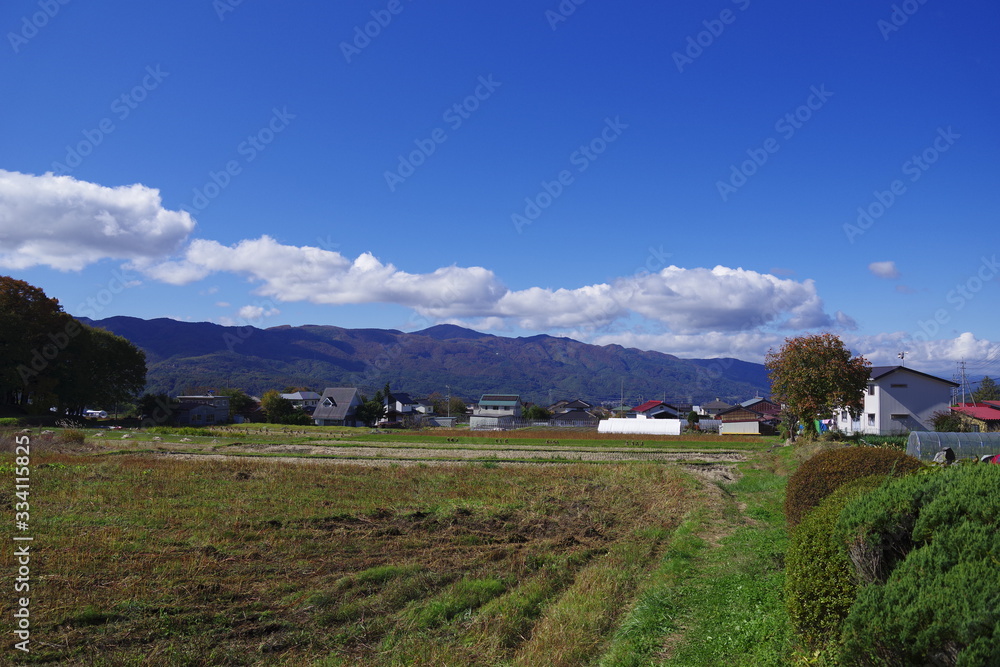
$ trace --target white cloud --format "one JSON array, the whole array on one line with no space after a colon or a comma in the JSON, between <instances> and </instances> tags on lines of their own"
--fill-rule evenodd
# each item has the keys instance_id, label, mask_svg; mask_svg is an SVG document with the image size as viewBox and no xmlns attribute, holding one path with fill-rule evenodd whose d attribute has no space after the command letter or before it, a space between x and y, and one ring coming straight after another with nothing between
<instances>
[{"instance_id":1,"label":"white cloud","mask_svg":"<svg viewBox=\"0 0 1000 667\"><path fill-rule=\"evenodd\" d=\"M588 331L603 330L635 314L667 327L674 334L749 331L768 326L795 330L855 326L852 319L840 312L835 320L826 314L813 282L790 280L738 268L718 266L712 269L670 266L655 274L640 273L632 277L570 289L533 287L515 291L508 290L491 271L481 267L444 267L425 274L407 273L365 252L353 260L333 250L283 245L267 235L228 246L209 240L193 240L180 258L158 263L138 261L135 266L154 279L180 286L220 271L244 275L257 285L256 294L287 302L298 301L335 305L370 303L391 303L411 308L430 325L437 322L477 319L495 329L514 327L536 331L580 329Z\"/></svg>"},{"instance_id":2,"label":"white cloud","mask_svg":"<svg viewBox=\"0 0 1000 667\"><path fill-rule=\"evenodd\" d=\"M693 333L703 331L734 331L773 324L794 329L804 329L830 326L833 322L823 311L823 306L812 280L800 282L742 269L717 266L712 269L669 266L658 273L621 282L618 286L630 309L650 319L662 322L678 333Z\"/></svg>"},{"instance_id":3,"label":"white cloud","mask_svg":"<svg viewBox=\"0 0 1000 667\"><path fill-rule=\"evenodd\" d=\"M979 339L969 331L950 339L934 339L926 340L921 337L915 337L905 331L866 336L843 336L844 343L876 365L899 365L898 352L907 353L902 365L950 379L957 368L957 363L963 360L985 359L994 353L998 343L985 339Z\"/></svg>"},{"instance_id":4,"label":"white cloud","mask_svg":"<svg viewBox=\"0 0 1000 667\"><path fill-rule=\"evenodd\" d=\"M900 274L896 266L894 261L883 261L870 263L868 267L870 272L877 277L887 279L895 279L900 277Z\"/></svg>"},{"instance_id":5,"label":"white cloud","mask_svg":"<svg viewBox=\"0 0 1000 667\"><path fill-rule=\"evenodd\" d=\"M0 170L0 267L21 269L42 265L61 270L78 270L106 258L139 260L160 257L174 252L194 228L195 223L188 213L163 209L159 190L139 184L112 188L49 173L40 176Z\"/></svg>"},{"instance_id":6,"label":"white cloud","mask_svg":"<svg viewBox=\"0 0 1000 667\"><path fill-rule=\"evenodd\" d=\"M257 305L247 305L240 308L237 313L239 318L249 321L255 320L259 320L266 317L272 317L278 315L281 311L275 307L267 308Z\"/></svg>"},{"instance_id":7,"label":"white cloud","mask_svg":"<svg viewBox=\"0 0 1000 667\"><path fill-rule=\"evenodd\" d=\"M260 283L256 293L283 301L306 301L318 304L342 305L378 302L399 304L436 317L445 317L454 312L468 317L490 313L499 297L506 292L492 272L480 267L444 267L427 274L412 274L400 270L391 264L384 264L368 252L351 261L338 252L308 246L300 247L283 245L266 235L258 239L242 241L230 247L208 240L193 240L181 259L157 263L140 263L135 266L152 278L175 285L187 284L216 272L228 272L247 276L253 282Z\"/></svg>"},{"instance_id":8,"label":"white cloud","mask_svg":"<svg viewBox=\"0 0 1000 667\"><path fill-rule=\"evenodd\" d=\"M629 348L658 351L684 358L733 358L761 363L770 348L778 349L785 339L778 334L755 331L743 332L710 332L698 334L676 334L670 333L650 334L631 332L624 332L597 336L586 341L598 345L609 345L614 344Z\"/></svg>"}]
</instances>

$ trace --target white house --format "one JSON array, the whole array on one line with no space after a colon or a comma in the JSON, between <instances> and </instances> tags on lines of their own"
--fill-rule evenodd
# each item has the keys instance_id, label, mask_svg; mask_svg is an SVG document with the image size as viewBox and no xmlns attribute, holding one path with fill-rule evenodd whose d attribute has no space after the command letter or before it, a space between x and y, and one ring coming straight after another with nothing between
<instances>
[{"instance_id":1,"label":"white house","mask_svg":"<svg viewBox=\"0 0 1000 667\"><path fill-rule=\"evenodd\" d=\"M521 418L522 406L518 395L496 394L488 394L482 396L479 402L473 406L473 414L470 418L470 429L475 430L481 430L503 429L512 427L515 419Z\"/></svg>"},{"instance_id":2,"label":"white house","mask_svg":"<svg viewBox=\"0 0 1000 667\"><path fill-rule=\"evenodd\" d=\"M843 432L879 435L903 434L913 430L933 431L932 417L935 412L949 410L952 389L959 384L902 366L876 366L871 369L868 386L864 398L864 405L860 419L852 420L847 410L841 410L836 416L837 427Z\"/></svg>"},{"instance_id":3,"label":"white house","mask_svg":"<svg viewBox=\"0 0 1000 667\"><path fill-rule=\"evenodd\" d=\"M281 394L281 397L291 402L296 409L301 410L311 415L322 398L320 394L310 391L300 391L298 392Z\"/></svg>"}]
</instances>

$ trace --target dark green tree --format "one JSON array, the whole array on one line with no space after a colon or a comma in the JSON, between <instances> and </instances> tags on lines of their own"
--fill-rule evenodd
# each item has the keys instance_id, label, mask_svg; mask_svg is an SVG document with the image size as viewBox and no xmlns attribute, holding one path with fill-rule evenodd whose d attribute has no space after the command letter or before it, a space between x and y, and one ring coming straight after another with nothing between
<instances>
[{"instance_id":1,"label":"dark green tree","mask_svg":"<svg viewBox=\"0 0 1000 667\"><path fill-rule=\"evenodd\" d=\"M546 409L539 405L532 405L523 412L523 418L527 420L536 421L546 421L551 419L551 415Z\"/></svg>"},{"instance_id":2,"label":"dark green tree","mask_svg":"<svg viewBox=\"0 0 1000 667\"><path fill-rule=\"evenodd\" d=\"M355 418L365 424L365 426L372 427L384 416L385 412L384 400L382 396L382 391L377 391L374 398L369 400L362 394L360 398L362 403L356 408L355 414Z\"/></svg>"},{"instance_id":3,"label":"dark green tree","mask_svg":"<svg viewBox=\"0 0 1000 667\"><path fill-rule=\"evenodd\" d=\"M24 282L0 275L0 404L27 406L31 404L35 411L46 411L52 406L77 414L86 406L108 408L131 402L146 384L145 354L128 340L104 330L85 326L64 312L57 300L46 297L43 291Z\"/></svg>"},{"instance_id":4,"label":"dark green tree","mask_svg":"<svg viewBox=\"0 0 1000 667\"><path fill-rule=\"evenodd\" d=\"M973 393L972 398L974 402L993 401L1000 401L1000 388L995 381L988 376L984 376L978 389Z\"/></svg>"},{"instance_id":5,"label":"dark green tree","mask_svg":"<svg viewBox=\"0 0 1000 667\"><path fill-rule=\"evenodd\" d=\"M283 398L279 392L275 390L268 390L263 396L261 402L261 406L265 414L267 422L276 424L285 423L287 419L291 417L295 411L294 405L287 399Z\"/></svg>"},{"instance_id":6,"label":"dark green tree","mask_svg":"<svg viewBox=\"0 0 1000 667\"><path fill-rule=\"evenodd\" d=\"M247 416L253 411L256 406L256 402L241 389L232 388L219 390L217 394L229 397L230 410L229 411L230 418L238 414Z\"/></svg>"}]
</instances>

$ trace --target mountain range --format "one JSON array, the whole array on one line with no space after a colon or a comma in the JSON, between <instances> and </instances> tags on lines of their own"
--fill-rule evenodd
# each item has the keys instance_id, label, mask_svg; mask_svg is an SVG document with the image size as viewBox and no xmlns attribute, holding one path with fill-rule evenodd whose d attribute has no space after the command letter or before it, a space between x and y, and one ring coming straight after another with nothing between
<instances>
[{"instance_id":1,"label":"mountain range","mask_svg":"<svg viewBox=\"0 0 1000 667\"><path fill-rule=\"evenodd\" d=\"M411 333L379 329L349 329L332 326L227 327L211 323L195 323L166 319L145 320L131 317L115 317L99 320L80 319L85 323L108 330L131 341L147 354L147 391L172 395L233 387L258 396L269 389L309 388L321 393L326 386L355 386L369 396L389 383L392 390L422 397L437 392L475 401L484 393L517 393L525 400L547 405L556 400L578 398L598 403L635 405L644 400L659 399L698 403L718 398L731 403L770 392L764 365L732 359L683 359L668 354L609 345L599 346L547 335L514 338L491 335L452 325L439 325Z\"/></svg>"}]
</instances>

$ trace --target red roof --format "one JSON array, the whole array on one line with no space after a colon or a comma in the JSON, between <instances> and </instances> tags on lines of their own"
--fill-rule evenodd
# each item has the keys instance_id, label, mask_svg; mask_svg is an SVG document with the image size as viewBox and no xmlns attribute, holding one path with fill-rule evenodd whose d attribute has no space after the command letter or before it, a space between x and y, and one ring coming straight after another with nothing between
<instances>
[{"instance_id":1,"label":"red roof","mask_svg":"<svg viewBox=\"0 0 1000 667\"><path fill-rule=\"evenodd\" d=\"M634 412L645 412L651 409L660 405L667 405L663 401L655 400L649 400L633 409Z\"/></svg>"},{"instance_id":2,"label":"red roof","mask_svg":"<svg viewBox=\"0 0 1000 667\"><path fill-rule=\"evenodd\" d=\"M1000 405L975 405L967 403L957 406L953 406L951 409L956 412L978 419L988 421L1000 421ZM989 402L993 404L998 402Z\"/></svg>"}]
</instances>

